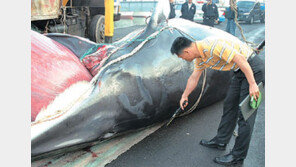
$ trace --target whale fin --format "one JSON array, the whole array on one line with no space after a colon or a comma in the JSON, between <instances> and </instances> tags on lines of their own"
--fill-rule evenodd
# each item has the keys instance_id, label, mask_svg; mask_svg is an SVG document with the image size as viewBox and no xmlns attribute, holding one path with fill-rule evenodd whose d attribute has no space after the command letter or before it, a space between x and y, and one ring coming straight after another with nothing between
<instances>
[{"instance_id":1,"label":"whale fin","mask_svg":"<svg viewBox=\"0 0 296 167\"><path fill-rule=\"evenodd\" d=\"M136 79L139 91L142 98L142 100L138 102L139 103L133 106L130 104L130 100L129 100L127 95L125 94L120 94L118 98L120 102L124 107L126 110L133 114L137 115L138 118L142 118L146 116L145 115L143 112L145 105L146 104L153 105L153 101L149 91L145 87L143 81L141 77L136 77Z\"/></svg>"},{"instance_id":2,"label":"whale fin","mask_svg":"<svg viewBox=\"0 0 296 167\"><path fill-rule=\"evenodd\" d=\"M167 20L170 12L170 7L169 0L159 0L157 4L155 9L154 10L150 20L148 24L147 28L156 29L157 25L166 20Z\"/></svg>"}]
</instances>

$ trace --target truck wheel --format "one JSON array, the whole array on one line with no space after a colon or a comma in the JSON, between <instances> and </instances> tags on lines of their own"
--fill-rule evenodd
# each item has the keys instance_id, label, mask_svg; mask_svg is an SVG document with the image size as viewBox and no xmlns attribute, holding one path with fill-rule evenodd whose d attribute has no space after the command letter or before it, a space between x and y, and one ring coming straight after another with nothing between
<instances>
[{"instance_id":1,"label":"truck wheel","mask_svg":"<svg viewBox=\"0 0 296 167\"><path fill-rule=\"evenodd\" d=\"M105 32L104 33L105 29L105 17L102 15L96 15L92 18L89 28L89 36L90 40L91 40L97 43L103 43L105 40L105 34L104 36Z\"/></svg>"}]
</instances>

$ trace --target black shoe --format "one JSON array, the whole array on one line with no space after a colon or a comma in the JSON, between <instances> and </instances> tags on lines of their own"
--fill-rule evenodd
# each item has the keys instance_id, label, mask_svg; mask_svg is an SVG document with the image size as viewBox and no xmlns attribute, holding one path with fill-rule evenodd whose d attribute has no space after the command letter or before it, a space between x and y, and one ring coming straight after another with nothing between
<instances>
[{"instance_id":1,"label":"black shoe","mask_svg":"<svg viewBox=\"0 0 296 167\"><path fill-rule=\"evenodd\" d=\"M243 164L244 159L242 158L238 158L234 157L231 153L228 154L220 157L216 157L214 160L214 162L219 164L228 166L233 165L239 165Z\"/></svg>"},{"instance_id":2,"label":"black shoe","mask_svg":"<svg viewBox=\"0 0 296 167\"><path fill-rule=\"evenodd\" d=\"M225 150L227 145L227 144L218 143L214 140L213 139L209 141L205 140L201 140L200 143L201 145L211 148L215 148L221 150Z\"/></svg>"}]
</instances>

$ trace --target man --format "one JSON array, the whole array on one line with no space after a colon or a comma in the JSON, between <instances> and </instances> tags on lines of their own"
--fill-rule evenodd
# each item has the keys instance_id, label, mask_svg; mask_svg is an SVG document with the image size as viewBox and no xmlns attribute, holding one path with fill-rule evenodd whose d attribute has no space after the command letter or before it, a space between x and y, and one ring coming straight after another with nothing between
<instances>
[{"instance_id":1,"label":"man","mask_svg":"<svg viewBox=\"0 0 296 167\"><path fill-rule=\"evenodd\" d=\"M234 70L234 74L226 97L224 101L223 113L217 133L215 137L209 141L201 140L200 144L207 147L224 150L229 142L234 130L238 118L238 136L235 141L235 144L231 152L221 157L217 157L213 160L217 163L225 165L239 164L243 162L246 157L250 142L257 110L247 121L245 121L239 108L239 104L247 95L254 96L256 102L259 95L258 83L264 82L264 65L261 59L256 56L251 48L249 48L246 44L239 41L231 41L227 39L219 38L207 38L203 40L193 42L184 37L178 37L173 43L171 49L171 53L177 55L178 57L190 62L195 59L195 68L187 82L186 88L183 93L180 102L180 107L184 109L182 105L184 101L188 101L188 97L195 88L204 69L209 68L216 70L225 71ZM187 102L184 107L188 106Z\"/></svg>"},{"instance_id":2,"label":"man","mask_svg":"<svg viewBox=\"0 0 296 167\"><path fill-rule=\"evenodd\" d=\"M188 2L185 2L182 6L181 11L182 15L179 17L182 18L193 21L194 16L196 12L196 7L194 3L192 3L192 0L188 0Z\"/></svg>"},{"instance_id":3,"label":"man","mask_svg":"<svg viewBox=\"0 0 296 167\"><path fill-rule=\"evenodd\" d=\"M214 22L218 22L219 15L218 14L218 10L217 6L213 3L212 4L212 0L207 0L207 3L204 3L202 7L202 11L204 12L203 19L203 24L206 25L213 27L214 27Z\"/></svg>"},{"instance_id":4,"label":"man","mask_svg":"<svg viewBox=\"0 0 296 167\"><path fill-rule=\"evenodd\" d=\"M225 13L225 17L227 20L226 32L227 32L235 36L235 34L236 24L234 20L235 16L235 12L233 11L231 7L227 7ZM232 1L233 0L230 0L229 4L230 3L231 5Z\"/></svg>"},{"instance_id":5,"label":"man","mask_svg":"<svg viewBox=\"0 0 296 167\"><path fill-rule=\"evenodd\" d=\"M174 0L170 0L169 3L170 1L170 10L169 19L174 18L176 16L174 6L173 2L174 4Z\"/></svg>"}]
</instances>

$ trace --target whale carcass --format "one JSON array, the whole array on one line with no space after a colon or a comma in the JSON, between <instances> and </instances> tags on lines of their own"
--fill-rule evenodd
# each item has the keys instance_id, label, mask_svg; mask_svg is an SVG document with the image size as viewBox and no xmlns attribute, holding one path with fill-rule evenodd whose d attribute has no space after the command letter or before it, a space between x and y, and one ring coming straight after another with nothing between
<instances>
[{"instance_id":1,"label":"whale carcass","mask_svg":"<svg viewBox=\"0 0 296 167\"><path fill-rule=\"evenodd\" d=\"M84 145L96 141L101 141L125 132L138 129L168 120L178 107L179 100L186 86L186 82L193 70L193 62L187 62L170 53L171 44L178 36L187 36L195 40L200 40L212 36L223 36L233 40L240 40L224 31L178 18L167 20L166 11L158 5L149 23L145 28L136 30L120 40L110 45L102 44L96 44L86 39L64 34L52 34L42 35L36 32L31 31L32 53L32 96L31 151L31 157L36 157L71 147ZM201 108L214 103L224 98L226 94L232 73L210 70L206 70L205 86L197 108ZM199 97L202 87L203 79L201 79L197 87L190 96L188 110L196 102ZM164 9L170 8L166 1ZM85 54L89 49L93 50L90 54Z\"/></svg>"}]
</instances>

